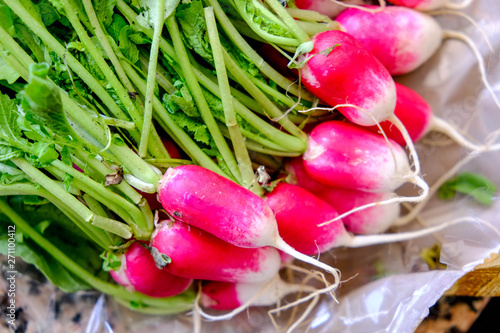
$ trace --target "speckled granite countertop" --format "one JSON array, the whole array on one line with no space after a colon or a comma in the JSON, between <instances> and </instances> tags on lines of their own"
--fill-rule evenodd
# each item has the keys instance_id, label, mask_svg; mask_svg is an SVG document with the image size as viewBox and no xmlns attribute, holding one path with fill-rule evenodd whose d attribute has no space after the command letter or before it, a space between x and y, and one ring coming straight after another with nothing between
<instances>
[{"instance_id":1,"label":"speckled granite countertop","mask_svg":"<svg viewBox=\"0 0 500 333\"><path fill-rule=\"evenodd\" d=\"M5 266L3 266L0 284L0 302L2 310L2 315L0 321L0 332L31 333L74 333L87 332L88 323L92 321L94 307L99 298L98 294L94 292L80 292L72 294L66 294L47 282L44 276L31 266L21 263L19 269L24 274L18 274L16 281L16 329L9 328L7 324L7 295L8 287ZM487 297L466 297L444 296L429 311L429 316L422 321L415 333L454 333L467 332L491 299ZM134 332L133 328L127 327L118 320L107 318L110 327L101 327L94 331L99 333L104 332L112 332L117 333Z\"/></svg>"}]
</instances>

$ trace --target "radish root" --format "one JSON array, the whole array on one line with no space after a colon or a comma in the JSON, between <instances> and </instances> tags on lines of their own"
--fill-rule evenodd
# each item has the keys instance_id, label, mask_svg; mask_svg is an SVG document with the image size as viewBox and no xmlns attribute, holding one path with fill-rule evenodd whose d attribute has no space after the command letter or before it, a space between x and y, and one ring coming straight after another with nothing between
<instances>
[{"instance_id":1,"label":"radish root","mask_svg":"<svg viewBox=\"0 0 500 333\"><path fill-rule=\"evenodd\" d=\"M500 108L500 103L491 84L488 81L486 73L484 60L475 44L469 37L462 33L456 31L448 30L443 31L445 38L452 38L460 40L466 43L471 49L476 57L478 64L479 69L483 83L486 88L490 93L494 101L498 108Z\"/></svg>"}]
</instances>

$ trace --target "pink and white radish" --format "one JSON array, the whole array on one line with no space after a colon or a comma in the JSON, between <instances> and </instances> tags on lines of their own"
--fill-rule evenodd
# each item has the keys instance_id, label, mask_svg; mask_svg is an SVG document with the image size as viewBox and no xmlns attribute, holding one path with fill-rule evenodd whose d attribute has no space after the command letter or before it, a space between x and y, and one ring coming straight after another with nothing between
<instances>
[{"instance_id":1,"label":"pink and white radish","mask_svg":"<svg viewBox=\"0 0 500 333\"><path fill-rule=\"evenodd\" d=\"M316 181L305 171L302 158L294 158L287 162L285 168L289 175L287 179L290 184L294 184L307 190L328 203L340 214L346 213L357 207L360 207L370 203L384 201L394 197L394 193L390 192L367 192L356 190L327 186ZM400 213L400 205L397 203L385 205L378 205L353 213L342 218L343 223L347 231L357 234L374 234L386 231L396 220Z\"/></svg>"},{"instance_id":2,"label":"pink and white radish","mask_svg":"<svg viewBox=\"0 0 500 333\"><path fill-rule=\"evenodd\" d=\"M176 295L181 293L188 289L191 284L192 279L174 275L167 271L159 269L156 265L154 260L149 250L138 242L134 242L119 258L121 263L120 267L117 271L111 270L110 274L115 281L133 291L137 291L152 297L167 297Z\"/></svg>"},{"instance_id":3,"label":"pink and white radish","mask_svg":"<svg viewBox=\"0 0 500 333\"><path fill-rule=\"evenodd\" d=\"M305 302L311 299L311 301L300 317L288 328L287 332L290 332L305 319L317 303L320 295L317 289L304 283L298 284L288 283L280 279L278 274L273 280L263 283L249 284L217 282L210 281L203 285L201 291L195 304L195 312L210 320L224 320L229 319L251 306L271 306L279 302L284 297L291 294L306 292L307 296L303 296L292 302L288 302L285 306L279 307L268 312L269 315L274 312L278 312ZM221 315L211 315L202 310L199 303L206 308L211 308L217 310L230 310L229 312Z\"/></svg>"},{"instance_id":4,"label":"pink and white radish","mask_svg":"<svg viewBox=\"0 0 500 333\"><path fill-rule=\"evenodd\" d=\"M470 5L474 0L465 0L461 2L454 2L451 0L390 0L389 2L393 4L398 6L402 6L424 11L433 10L442 8L455 9L461 9L466 7Z\"/></svg>"},{"instance_id":5,"label":"pink and white radish","mask_svg":"<svg viewBox=\"0 0 500 333\"><path fill-rule=\"evenodd\" d=\"M409 173L406 177L412 178L419 174L420 168L418 157L410 137L404 127L394 114L396 103L396 92L395 83L391 75L381 62L356 39L347 33L335 30L331 30L314 35L312 39L314 45L313 50L301 58L302 65L300 73L302 82L307 89L320 99L337 109L347 118L354 123L363 126L373 126L385 120L390 121L399 129L405 138L413 160L415 170L407 169Z\"/></svg>"},{"instance_id":6,"label":"pink and white radish","mask_svg":"<svg viewBox=\"0 0 500 333\"><path fill-rule=\"evenodd\" d=\"M406 181L404 175L408 173L410 168L406 154L402 147L390 139L386 141L384 138L348 122L332 120L323 123L315 127L309 136L308 147L303 156L304 166L307 172L311 177L319 182L329 186L346 188L372 192L383 192L392 191L400 187ZM419 178L409 180L425 188Z\"/></svg>"},{"instance_id":7,"label":"pink and white radish","mask_svg":"<svg viewBox=\"0 0 500 333\"><path fill-rule=\"evenodd\" d=\"M305 251L310 250L316 252L314 254L325 252L336 247L361 247L378 244L403 241L421 237L444 229L450 226L461 222L473 220L473 218L458 219L431 227L415 231L388 234L366 235L354 236L346 231L341 221L337 219L328 221L322 220L328 216L337 216L335 209L313 194L298 186L285 183L281 183L265 198L275 212L279 230L285 240L292 245Z\"/></svg>"},{"instance_id":8,"label":"pink and white radish","mask_svg":"<svg viewBox=\"0 0 500 333\"><path fill-rule=\"evenodd\" d=\"M361 42L388 70L391 75L405 74L414 70L436 53L442 42L443 36L443 31L435 19L426 14L406 7L390 6L375 12L369 12L356 8L348 8L344 10L336 17L336 21L341 25L342 30L348 33ZM364 6L369 9L378 8L375 6Z\"/></svg>"},{"instance_id":9,"label":"pink and white radish","mask_svg":"<svg viewBox=\"0 0 500 333\"><path fill-rule=\"evenodd\" d=\"M486 76L484 60L473 41L463 33L449 30L443 30L435 19L429 15L410 8L397 6L388 6L378 11L368 11L358 8L348 8L341 12L336 18L342 29L361 42L388 70L393 75L405 74L416 69L429 59L439 48L445 38L451 38L458 39L468 44L478 61L478 65L483 83L495 101L496 105L500 108L500 103ZM363 6L369 9L379 8L376 6Z\"/></svg>"},{"instance_id":10,"label":"pink and white radish","mask_svg":"<svg viewBox=\"0 0 500 333\"><path fill-rule=\"evenodd\" d=\"M300 59L304 64L300 71L302 82L306 88L321 100L332 106L350 104L356 107L341 107L337 109L354 123L364 126L374 125L393 116L396 100L396 94L394 81L385 67L356 39L347 33L336 30L331 30L314 35L312 41L314 46L311 52L307 53Z\"/></svg>"},{"instance_id":11,"label":"pink and white radish","mask_svg":"<svg viewBox=\"0 0 500 333\"><path fill-rule=\"evenodd\" d=\"M235 246L199 228L177 221L165 220L158 224L152 236L151 246L170 258L171 262L166 265L164 270L176 275L194 279L252 283L264 281L270 281L280 269L280 256L277 250L271 247L245 248Z\"/></svg>"},{"instance_id":12,"label":"pink and white radish","mask_svg":"<svg viewBox=\"0 0 500 333\"><path fill-rule=\"evenodd\" d=\"M184 165L168 169L158 184L159 197L164 209L175 219L204 230L225 241L239 247L250 248L257 248L265 246L272 246L298 259L326 270L335 277L335 282L327 290L332 290L337 287L340 279L337 270L294 249L280 237L274 213L267 203L260 197L230 180L207 169L193 165Z\"/></svg>"},{"instance_id":13,"label":"pink and white radish","mask_svg":"<svg viewBox=\"0 0 500 333\"><path fill-rule=\"evenodd\" d=\"M245 308L249 306L270 306L275 304L284 297L293 293L304 292L315 292L316 288L308 285L287 283L278 276L270 281L259 283L250 284L240 283L232 283L216 281L209 281L203 284L201 294L201 306L217 310L232 310L240 308Z\"/></svg>"},{"instance_id":14,"label":"pink and white radish","mask_svg":"<svg viewBox=\"0 0 500 333\"><path fill-rule=\"evenodd\" d=\"M396 82L397 100L395 114L406 127L410 136L414 142L418 141L430 131L437 131L445 134L461 145L476 152L490 151L498 149L500 145L479 145L474 143L467 139L446 121L434 115L430 106L425 99L412 89ZM379 124L386 136L402 145L406 144L402 135L395 129L390 122L384 121ZM377 133L381 133L378 126L367 127L368 130Z\"/></svg>"},{"instance_id":15,"label":"pink and white radish","mask_svg":"<svg viewBox=\"0 0 500 333\"><path fill-rule=\"evenodd\" d=\"M328 0L294 0L296 7L300 9L307 10L315 11L323 15L333 18L337 16L341 11L347 7L351 6L362 5L365 3L363 0L352 0L342 1Z\"/></svg>"}]
</instances>

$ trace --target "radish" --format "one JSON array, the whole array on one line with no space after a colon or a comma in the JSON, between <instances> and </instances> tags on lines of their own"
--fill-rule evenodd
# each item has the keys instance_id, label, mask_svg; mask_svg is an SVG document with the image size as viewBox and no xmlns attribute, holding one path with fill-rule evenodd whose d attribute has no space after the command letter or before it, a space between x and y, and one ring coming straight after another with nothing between
<instances>
[{"instance_id":1,"label":"radish","mask_svg":"<svg viewBox=\"0 0 500 333\"><path fill-rule=\"evenodd\" d=\"M298 259L324 269L334 276L335 282L324 290L329 291L337 287L340 279L337 270L292 248L280 237L275 217L271 207L260 197L230 180L207 169L193 165L183 165L167 170L158 184L159 198L166 212L180 221L207 231L227 242L240 247L255 248L266 246L272 246Z\"/></svg>"},{"instance_id":2,"label":"radish","mask_svg":"<svg viewBox=\"0 0 500 333\"><path fill-rule=\"evenodd\" d=\"M404 137L413 160L415 170L408 169L408 175L401 174L401 177L416 178L420 171L420 163L412 141L402 123L394 114L396 102L396 92L395 83L392 77L385 67L357 40L347 33L335 30L331 30L314 35L312 39L314 47L312 51L300 57L302 65L300 75L305 87L324 102L336 108L353 123L363 126L373 126L385 120L390 121L399 129Z\"/></svg>"},{"instance_id":3,"label":"radish","mask_svg":"<svg viewBox=\"0 0 500 333\"><path fill-rule=\"evenodd\" d=\"M498 145L494 145L490 146L486 145L483 146L475 144L469 141L447 122L433 114L430 106L423 97L422 97L415 91L401 84L396 83L397 99L395 114L406 127L411 138L415 142L432 130L444 133L463 146L476 152L479 152L498 149ZM390 122L384 121L379 124L386 136L404 146L405 142L399 131L395 130ZM378 134L380 130L378 126L366 127L369 130Z\"/></svg>"},{"instance_id":4,"label":"radish","mask_svg":"<svg viewBox=\"0 0 500 333\"><path fill-rule=\"evenodd\" d=\"M340 187L372 192L385 192L395 190L405 182L403 175L408 172L410 168L405 152L400 145L389 139L387 143L384 138L355 125L347 122L331 120L316 126L310 134L308 147L303 156L304 166L307 172L311 177L319 182L329 186ZM421 185L421 181L417 179L411 180Z\"/></svg>"},{"instance_id":5,"label":"radish","mask_svg":"<svg viewBox=\"0 0 500 333\"><path fill-rule=\"evenodd\" d=\"M307 292L307 295L285 305L269 311L269 315L297 305L311 299L311 301L299 318L294 321L286 332L291 332L301 323L305 320L319 300L319 294L317 289L305 284L307 279L313 276L309 273L307 278L300 284L296 284L288 283L280 279L279 275L270 281L264 283L254 284L230 283L209 281L204 285L199 294L195 303L195 313L200 315L210 320L226 320L245 310L250 306L270 306L276 304L284 297L290 294L295 293ZM204 307L219 310L231 310L230 312L220 315L211 315L204 312L198 304L199 302Z\"/></svg>"},{"instance_id":6,"label":"radish","mask_svg":"<svg viewBox=\"0 0 500 333\"><path fill-rule=\"evenodd\" d=\"M356 8L348 8L344 10L336 17L336 21L341 25L342 30L348 33L361 42L388 70L393 75L404 74L414 70L430 58L440 47L443 37L443 31L435 19L428 15L406 7L388 6L381 10L372 12ZM378 6L365 6L365 8L374 9Z\"/></svg>"},{"instance_id":7,"label":"radish","mask_svg":"<svg viewBox=\"0 0 500 333\"><path fill-rule=\"evenodd\" d=\"M358 8L347 8L336 17L336 21L340 24L343 30L351 35L362 43L388 70L393 75L405 74L416 69L431 57L441 45L444 38L454 38L463 41L470 47L478 61L478 65L483 83L495 101L496 105L500 108L500 102L497 97L494 90L488 81L483 58L472 40L464 34L454 31L441 29L437 21L429 15L410 8L397 6L388 6L376 11L369 11ZM362 6L368 9L381 8L376 6ZM353 122L363 125L364 124L354 121ZM366 29L367 25L371 28Z\"/></svg>"},{"instance_id":8,"label":"radish","mask_svg":"<svg viewBox=\"0 0 500 333\"><path fill-rule=\"evenodd\" d=\"M387 70L360 42L350 35L344 32L336 30L330 30L315 35L312 39L314 47L312 51L302 56L299 60L304 64L300 71L302 82L307 89L320 99L332 106L349 104L355 107L342 107L338 110L354 123L364 126L371 126L388 119L393 115L396 102L396 94L394 81Z\"/></svg>"},{"instance_id":9,"label":"radish","mask_svg":"<svg viewBox=\"0 0 500 333\"><path fill-rule=\"evenodd\" d=\"M115 281L133 291L137 291L152 297L167 297L176 295L182 293L191 285L192 279L174 275L164 270L158 269L150 252L145 246L135 241L130 247L128 247L126 252L119 257L121 264L119 270L115 271L111 269L110 274Z\"/></svg>"},{"instance_id":10,"label":"radish","mask_svg":"<svg viewBox=\"0 0 500 333\"><path fill-rule=\"evenodd\" d=\"M166 264L164 269L173 274L194 279L215 280L219 281L252 283L262 281L269 281L280 269L280 256L277 250L271 247L249 248L241 248L228 243L196 227L177 221L166 220L159 223L152 236L151 246L164 255L168 256L170 263Z\"/></svg>"},{"instance_id":11,"label":"radish","mask_svg":"<svg viewBox=\"0 0 500 333\"><path fill-rule=\"evenodd\" d=\"M285 183L278 183L271 193L265 197L266 201L273 210L275 214L280 234L285 241L300 252L310 255L322 253L334 247L338 244L344 243L343 238L349 237L340 219L328 225L321 227L315 225L334 219L338 216L337 211L325 201L318 198L308 191L297 186Z\"/></svg>"},{"instance_id":12,"label":"radish","mask_svg":"<svg viewBox=\"0 0 500 333\"><path fill-rule=\"evenodd\" d=\"M395 5L407 7L425 11L428 10L432 10L442 8L457 9L461 9L466 7L471 4L474 0L465 0L461 2L453 2L450 0L390 0L390 4L391 3Z\"/></svg>"},{"instance_id":13,"label":"radish","mask_svg":"<svg viewBox=\"0 0 500 333\"><path fill-rule=\"evenodd\" d=\"M313 179L305 170L301 158L294 158L286 163L285 168L289 175L287 178L289 183L302 187L328 203L340 214L350 211L355 208L369 203L387 200L395 195L391 192L381 192L377 193L367 192L336 187L330 187L320 183ZM386 231L396 220L400 213L400 205L396 203L387 205L377 205L346 216L342 220L344 225L348 231L357 234L374 234Z\"/></svg>"},{"instance_id":14,"label":"radish","mask_svg":"<svg viewBox=\"0 0 500 333\"><path fill-rule=\"evenodd\" d=\"M241 283L232 283L216 281L208 281L202 286L201 303L202 307L218 310L232 310L250 305L255 306L269 306L275 304L281 299L287 295L299 292L315 292L317 289L307 285L288 283L277 277L272 280L260 283L249 284Z\"/></svg>"},{"instance_id":15,"label":"radish","mask_svg":"<svg viewBox=\"0 0 500 333\"><path fill-rule=\"evenodd\" d=\"M339 2L341 1L329 0L293 0L297 8L305 10L310 10L315 11L323 15L333 18L337 16L342 10L349 6L356 5L360 5L364 4L364 0L350 0Z\"/></svg>"},{"instance_id":16,"label":"radish","mask_svg":"<svg viewBox=\"0 0 500 333\"><path fill-rule=\"evenodd\" d=\"M275 212L279 230L283 237L290 245L303 250L314 249L312 254L318 254L342 246L354 248L386 243L404 241L424 236L444 229L455 224L467 221L476 221L476 219L468 217L450 221L431 227L415 231L388 234L366 235L353 236L344 229L342 222L338 219L333 219L325 222L324 217L337 215L335 209L313 194L298 186L284 183L280 183L267 197L267 201ZM488 226L488 222L480 221Z\"/></svg>"},{"instance_id":17,"label":"radish","mask_svg":"<svg viewBox=\"0 0 500 333\"><path fill-rule=\"evenodd\" d=\"M328 121L317 126L310 134L307 151L303 154L303 159L305 170L313 179L328 186L345 188L370 192L391 192L398 188L406 182L413 183L422 189L417 196L409 197L395 197L359 206L341 214L338 219L345 217L355 212L379 205L384 205L405 202L420 202L428 196L429 188L426 182L419 176L408 176L410 168L405 152L401 146L395 142L368 131L363 128L347 122L339 121Z\"/></svg>"}]
</instances>

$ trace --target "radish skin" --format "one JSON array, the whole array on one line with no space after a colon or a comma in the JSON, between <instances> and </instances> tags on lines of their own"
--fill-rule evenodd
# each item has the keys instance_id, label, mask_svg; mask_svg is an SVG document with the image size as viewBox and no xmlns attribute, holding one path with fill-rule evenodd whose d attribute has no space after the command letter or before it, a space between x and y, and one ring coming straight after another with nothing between
<instances>
[{"instance_id":1,"label":"radish skin","mask_svg":"<svg viewBox=\"0 0 500 333\"><path fill-rule=\"evenodd\" d=\"M299 59L299 61L306 61L300 72L302 82L307 89L320 99L332 106L350 104L356 107L342 107L337 109L354 123L363 126L371 126L388 119L393 115L396 103L396 93L394 81L385 67L360 42L350 35L344 32L336 30L331 30L314 35L312 39L314 45L313 50Z\"/></svg>"},{"instance_id":2,"label":"radish skin","mask_svg":"<svg viewBox=\"0 0 500 333\"><path fill-rule=\"evenodd\" d=\"M411 138L415 143L429 132L434 131L440 132L446 135L462 146L475 152L482 152L496 150L500 148L498 144L492 145L488 144L484 145L476 144L467 139L452 126L444 120L434 115L430 106L418 93L410 88L396 82L397 100L395 114L401 121L407 129ZM397 129L388 121L384 121L379 124L387 137L397 142L401 145L405 145L405 140ZM378 126L366 127L370 132L381 133Z\"/></svg>"},{"instance_id":3,"label":"radish skin","mask_svg":"<svg viewBox=\"0 0 500 333\"><path fill-rule=\"evenodd\" d=\"M317 227L316 224L331 220L338 216L337 211L325 201L320 199L304 189L297 186L285 183L278 183L276 187L265 198L266 201L274 211L278 225L278 229L281 236L284 240L298 251L309 255L313 255L324 252L335 246L343 238L349 237L343 225L341 220L323 227Z\"/></svg>"},{"instance_id":4,"label":"radish skin","mask_svg":"<svg viewBox=\"0 0 500 333\"><path fill-rule=\"evenodd\" d=\"M294 158L287 162L285 168L289 175L287 179L290 183L302 187L328 203L340 214L347 212L357 207L373 202L384 201L394 196L393 192L382 192L374 193L335 187L330 187L320 183L315 180L306 172L301 158ZM374 234L386 231L396 220L400 214L401 209L399 203L384 205L377 205L355 213L345 216L342 220L346 230L355 234Z\"/></svg>"},{"instance_id":5,"label":"radish skin","mask_svg":"<svg viewBox=\"0 0 500 333\"><path fill-rule=\"evenodd\" d=\"M166 255L171 259L171 263L167 264L164 269L169 272L176 275L194 279L252 283L260 281L268 281L277 273L280 267L280 256L277 250L271 247L262 247L253 249L234 246L198 228L179 222L166 220L158 224L152 238L151 245L161 253Z\"/></svg>"},{"instance_id":6,"label":"radish skin","mask_svg":"<svg viewBox=\"0 0 500 333\"><path fill-rule=\"evenodd\" d=\"M471 4L473 0L465 0L461 2L453 2L450 0L390 0L391 3L398 6L402 6L424 11L434 10L439 8L460 9L464 8Z\"/></svg>"},{"instance_id":7,"label":"radish skin","mask_svg":"<svg viewBox=\"0 0 500 333\"><path fill-rule=\"evenodd\" d=\"M347 8L336 17L336 21L341 25L342 30L348 33L361 42L387 69L391 75L397 75L409 73L417 68L430 58L438 49L442 43L443 37L443 32L437 21L429 15L406 7L390 6L375 12L370 12L356 8ZM363 6L369 9L377 8L377 6Z\"/></svg>"},{"instance_id":8,"label":"radish skin","mask_svg":"<svg viewBox=\"0 0 500 333\"><path fill-rule=\"evenodd\" d=\"M361 0L350 0L339 2L334 1L330 0L295 0L294 2L298 9L309 10L315 11L323 15L327 16L331 18L335 18L340 12L350 5L363 5L365 1Z\"/></svg>"},{"instance_id":9,"label":"radish skin","mask_svg":"<svg viewBox=\"0 0 500 333\"><path fill-rule=\"evenodd\" d=\"M176 295L182 293L191 285L192 279L174 275L164 270L158 269L149 250L137 242L134 242L125 253L120 256L121 265L118 271L111 270L110 274L115 281L133 291L137 291L152 297L167 297Z\"/></svg>"},{"instance_id":10,"label":"radish skin","mask_svg":"<svg viewBox=\"0 0 500 333\"><path fill-rule=\"evenodd\" d=\"M411 171L405 152L400 145L391 140L387 143L384 138L348 122L338 121L329 121L316 126L310 134L308 147L303 156L305 170L314 180L329 186L346 188L371 192L386 192L395 190L405 182L403 176Z\"/></svg>"},{"instance_id":11,"label":"radish skin","mask_svg":"<svg viewBox=\"0 0 500 333\"><path fill-rule=\"evenodd\" d=\"M250 284L238 283L231 283L216 281L210 281L203 285L201 300L201 305L206 308L210 308L216 310L234 310L249 303L253 306L270 306L275 304L284 297L290 294L300 292L315 292L316 288L306 285L288 283L279 278L273 280L261 283Z\"/></svg>"}]
</instances>

